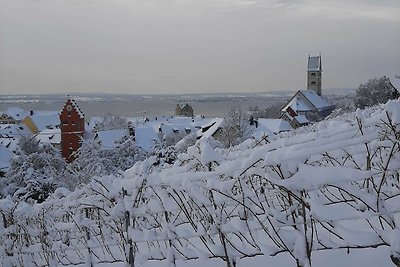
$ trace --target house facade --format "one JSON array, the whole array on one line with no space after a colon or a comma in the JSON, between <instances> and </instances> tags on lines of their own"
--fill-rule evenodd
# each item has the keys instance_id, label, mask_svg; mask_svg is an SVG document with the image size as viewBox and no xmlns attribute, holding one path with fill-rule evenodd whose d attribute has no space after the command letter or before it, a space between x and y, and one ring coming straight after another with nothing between
<instances>
[{"instance_id":1,"label":"house facade","mask_svg":"<svg viewBox=\"0 0 400 267\"><path fill-rule=\"evenodd\" d=\"M177 104L175 111L176 116L191 117L195 116L194 115L193 108L188 104L183 105Z\"/></svg>"},{"instance_id":2,"label":"house facade","mask_svg":"<svg viewBox=\"0 0 400 267\"><path fill-rule=\"evenodd\" d=\"M83 136L85 132L85 127L84 114L76 103L74 99L68 99L63 108L60 114L61 143L61 152L64 159L69 163L73 161L74 157L73 153L77 151L80 147Z\"/></svg>"},{"instance_id":3,"label":"house facade","mask_svg":"<svg viewBox=\"0 0 400 267\"><path fill-rule=\"evenodd\" d=\"M307 124L310 121L316 121L327 116L334 110L335 106L331 104L321 97L316 94L314 90L298 90L281 110L282 113L281 118L292 118L302 115L300 116L304 116L298 119ZM308 121L307 123L305 117Z\"/></svg>"}]
</instances>

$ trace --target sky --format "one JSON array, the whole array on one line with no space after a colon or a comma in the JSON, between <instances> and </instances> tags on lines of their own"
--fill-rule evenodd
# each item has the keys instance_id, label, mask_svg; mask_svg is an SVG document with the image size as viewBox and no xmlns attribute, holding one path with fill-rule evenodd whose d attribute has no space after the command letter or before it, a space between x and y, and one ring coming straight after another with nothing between
<instances>
[{"instance_id":1,"label":"sky","mask_svg":"<svg viewBox=\"0 0 400 267\"><path fill-rule=\"evenodd\" d=\"M306 87L306 68L308 56L321 54L323 66L323 88L355 88L372 78L385 75L392 76L400 74L400 0L188 0L0 0L0 94L39 94L73 92L98 92L144 94L248 92L260 92L302 89Z\"/></svg>"}]
</instances>

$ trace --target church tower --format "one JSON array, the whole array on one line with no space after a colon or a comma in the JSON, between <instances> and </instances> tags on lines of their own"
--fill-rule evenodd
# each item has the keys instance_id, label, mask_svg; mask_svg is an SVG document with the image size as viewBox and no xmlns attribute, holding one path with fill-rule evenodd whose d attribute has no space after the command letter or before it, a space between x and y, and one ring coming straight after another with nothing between
<instances>
[{"instance_id":1,"label":"church tower","mask_svg":"<svg viewBox=\"0 0 400 267\"><path fill-rule=\"evenodd\" d=\"M321 55L317 56L309 56L308 60L307 75L307 90L312 90L318 94L320 97L322 93L322 66Z\"/></svg>"},{"instance_id":2,"label":"church tower","mask_svg":"<svg viewBox=\"0 0 400 267\"><path fill-rule=\"evenodd\" d=\"M76 103L74 99L68 99L63 108L60 114L61 140L61 150L63 158L69 163L73 161L74 159L73 153L79 149L85 130L84 114Z\"/></svg>"}]
</instances>

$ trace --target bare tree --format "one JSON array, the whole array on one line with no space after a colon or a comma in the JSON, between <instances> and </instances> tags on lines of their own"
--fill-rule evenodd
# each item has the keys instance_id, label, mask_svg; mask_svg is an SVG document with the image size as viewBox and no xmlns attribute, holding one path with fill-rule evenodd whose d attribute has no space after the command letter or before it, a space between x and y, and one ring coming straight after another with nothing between
<instances>
[{"instance_id":1,"label":"bare tree","mask_svg":"<svg viewBox=\"0 0 400 267\"><path fill-rule=\"evenodd\" d=\"M250 137L251 129L246 113L240 105L234 104L229 111L224 121L222 130L222 134L218 137L216 139L224 144L225 147L228 147L239 144Z\"/></svg>"}]
</instances>

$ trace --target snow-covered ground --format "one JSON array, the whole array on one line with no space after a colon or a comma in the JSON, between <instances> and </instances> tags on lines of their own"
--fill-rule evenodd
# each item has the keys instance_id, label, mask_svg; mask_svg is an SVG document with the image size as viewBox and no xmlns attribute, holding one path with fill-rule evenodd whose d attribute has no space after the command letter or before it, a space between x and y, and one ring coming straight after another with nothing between
<instances>
[{"instance_id":1,"label":"snow-covered ground","mask_svg":"<svg viewBox=\"0 0 400 267\"><path fill-rule=\"evenodd\" d=\"M200 140L185 153L179 155L174 165L161 165L152 157L136 164L119 176L98 177L88 184L71 192L60 187L45 203L32 205L7 198L0 201L0 211L4 216L0 225L0 257L4 266L19 265L55 265L111 266L126 266L131 256L137 266L235 266L289 266L296 266L296 259L302 266L393 266L390 256L400 259L400 232L399 228L400 196L399 170L400 166L400 101L390 101L386 104L341 116L290 132L268 136L266 140L248 140L236 147L225 150L216 148L206 139ZM107 265L99 263L107 261Z\"/></svg>"},{"instance_id":2,"label":"snow-covered ground","mask_svg":"<svg viewBox=\"0 0 400 267\"><path fill-rule=\"evenodd\" d=\"M345 249L326 251L317 252L313 255L312 266L317 267L375 267L379 266L386 267L396 266L390 261L389 254L389 249L380 247L375 249L351 250L351 254ZM295 266L294 260L287 255L279 255L275 257L258 256L241 260L237 263L236 267L246 267L250 266L255 267L278 267ZM226 267L226 263L218 259L209 259L206 260L177 261L176 267L202 267L206 266L211 267ZM152 261L134 266L149 267L169 266L164 262ZM116 263L114 264L98 264L97 267L126 267L126 263Z\"/></svg>"}]
</instances>

